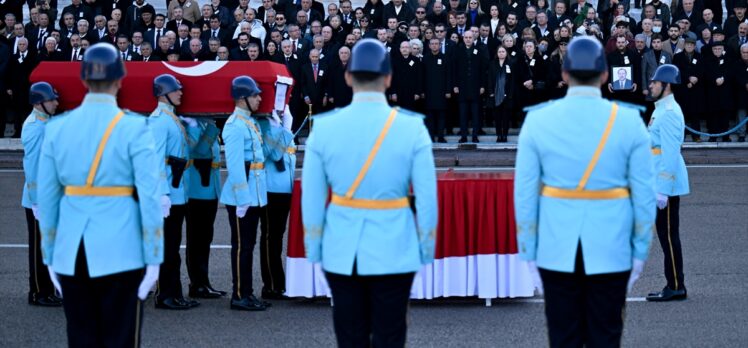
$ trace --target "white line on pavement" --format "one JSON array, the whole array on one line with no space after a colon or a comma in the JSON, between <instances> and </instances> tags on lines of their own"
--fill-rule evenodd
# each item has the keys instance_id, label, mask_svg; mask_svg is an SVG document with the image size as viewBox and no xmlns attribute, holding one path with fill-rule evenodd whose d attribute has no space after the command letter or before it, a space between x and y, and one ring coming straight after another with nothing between
<instances>
[{"instance_id":1,"label":"white line on pavement","mask_svg":"<svg viewBox=\"0 0 748 348\"><path fill-rule=\"evenodd\" d=\"M544 303L544 299L540 298L528 298L526 299L504 299L503 301L514 303L514 302L523 303ZM627 299L626 297L626 302L646 302L646 298L644 297L628 297ZM502 299L497 300L496 299L493 301L502 301Z\"/></svg>"}]
</instances>

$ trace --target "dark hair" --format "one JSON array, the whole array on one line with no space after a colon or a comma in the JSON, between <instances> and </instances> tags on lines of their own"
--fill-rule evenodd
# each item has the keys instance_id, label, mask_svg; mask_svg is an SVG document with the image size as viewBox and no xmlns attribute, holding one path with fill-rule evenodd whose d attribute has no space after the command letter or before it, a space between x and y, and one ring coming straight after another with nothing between
<instances>
[{"instance_id":1,"label":"dark hair","mask_svg":"<svg viewBox=\"0 0 748 348\"><path fill-rule=\"evenodd\" d=\"M589 85L593 84L596 80L600 78L601 73L597 72L589 71L568 71L569 75L578 83L584 85Z\"/></svg>"},{"instance_id":2,"label":"dark hair","mask_svg":"<svg viewBox=\"0 0 748 348\"><path fill-rule=\"evenodd\" d=\"M662 41L662 35L658 34L660 33L656 33L651 36L651 41L658 40Z\"/></svg>"},{"instance_id":3,"label":"dark hair","mask_svg":"<svg viewBox=\"0 0 748 348\"><path fill-rule=\"evenodd\" d=\"M359 83L369 83L373 82L382 77L382 75L377 73L369 72L353 72L351 74L354 82Z\"/></svg>"}]
</instances>

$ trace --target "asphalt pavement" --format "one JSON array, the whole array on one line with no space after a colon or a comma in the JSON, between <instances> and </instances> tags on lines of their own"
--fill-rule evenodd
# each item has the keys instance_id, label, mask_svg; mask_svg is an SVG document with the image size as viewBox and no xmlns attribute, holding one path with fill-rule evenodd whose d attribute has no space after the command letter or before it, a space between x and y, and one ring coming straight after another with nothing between
<instances>
[{"instance_id":1,"label":"asphalt pavement","mask_svg":"<svg viewBox=\"0 0 748 348\"><path fill-rule=\"evenodd\" d=\"M693 193L681 200L681 231L684 251L685 277L690 299L674 303L642 303L642 297L664 285L662 252L655 236L644 274L628 297L623 345L631 347L743 347L748 345L748 292L746 278L748 270L748 165L727 166L693 166L688 169ZM144 347L330 347L335 345L330 306L328 299L278 301L266 312L240 312L229 310L229 299L203 300L201 306L190 311L174 312L155 309L150 298L145 305L142 341ZM482 300L475 298L454 298L415 302L410 306L408 343L409 347L541 347L547 345L543 303L539 298L529 299L493 300L493 307L485 307ZM62 347L66 345L65 320L62 309L30 307L26 302L28 285L26 225L20 202L23 174L15 169L0 171L0 259L0 310L3 314L0 328L0 347ZM229 251L224 246L230 243L225 207L220 207L216 223L216 235L211 256L211 275L214 286L228 291L231 285ZM256 259L254 277L255 289L261 287L258 263ZM188 281L184 267L182 273L185 292Z\"/></svg>"}]
</instances>

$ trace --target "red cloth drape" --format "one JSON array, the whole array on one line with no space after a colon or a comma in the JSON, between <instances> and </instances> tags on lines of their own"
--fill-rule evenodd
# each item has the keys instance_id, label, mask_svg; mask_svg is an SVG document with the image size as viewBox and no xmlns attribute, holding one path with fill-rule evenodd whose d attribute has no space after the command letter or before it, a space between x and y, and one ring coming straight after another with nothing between
<instances>
[{"instance_id":1,"label":"red cloth drape","mask_svg":"<svg viewBox=\"0 0 748 348\"><path fill-rule=\"evenodd\" d=\"M437 184L439 205L439 221L437 236L436 258L454 257L483 254L517 254L517 248L513 201L513 173L458 173L449 171L438 176ZM305 257L303 241L303 230L300 205L301 197L300 182L295 181L289 220L289 232L287 253L288 257Z\"/></svg>"},{"instance_id":2,"label":"red cloth drape","mask_svg":"<svg viewBox=\"0 0 748 348\"><path fill-rule=\"evenodd\" d=\"M181 114L227 114L232 112L235 104L231 96L231 83L234 78L241 75L248 75L256 81L262 91L262 100L257 113L268 113L272 111L275 99L275 84L279 77L290 79L290 75L284 65L272 62L226 62L209 61L205 62L125 62L127 74L123 81L123 85L118 95L118 103L120 107L142 113L150 113L156 106L156 99L153 95L153 79L158 75L168 73L174 75L182 83L184 95L181 106L176 110ZM80 62L42 62L33 72L30 78L32 82L45 81L51 83L57 90L60 96L60 110L67 110L77 107L85 96L86 90L80 79ZM290 97L291 88L287 88L286 103Z\"/></svg>"}]
</instances>

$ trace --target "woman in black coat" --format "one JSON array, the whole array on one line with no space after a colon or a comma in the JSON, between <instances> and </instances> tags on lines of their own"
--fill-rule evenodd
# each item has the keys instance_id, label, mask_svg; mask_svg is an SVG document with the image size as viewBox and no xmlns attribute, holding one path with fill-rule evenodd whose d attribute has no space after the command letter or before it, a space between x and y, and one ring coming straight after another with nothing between
<instances>
[{"instance_id":1,"label":"woman in black coat","mask_svg":"<svg viewBox=\"0 0 748 348\"><path fill-rule=\"evenodd\" d=\"M366 4L364 7L364 14L368 16L370 20L370 26L374 28L383 27L385 23L384 15L384 5L381 0L367 0Z\"/></svg>"},{"instance_id":2,"label":"woman in black coat","mask_svg":"<svg viewBox=\"0 0 748 348\"><path fill-rule=\"evenodd\" d=\"M570 41L566 38L562 38L558 43L558 47L551 56L548 72L548 97L551 99L558 99L564 97L568 88L567 83L563 80L562 73L562 68L567 46Z\"/></svg>"},{"instance_id":3,"label":"woman in black coat","mask_svg":"<svg viewBox=\"0 0 748 348\"><path fill-rule=\"evenodd\" d=\"M527 40L522 45L522 52L517 59L518 81L519 94L522 96L520 104L522 108L540 103L546 101L547 89L547 61L537 52L535 40Z\"/></svg>"},{"instance_id":4,"label":"woman in black coat","mask_svg":"<svg viewBox=\"0 0 748 348\"><path fill-rule=\"evenodd\" d=\"M488 96L488 101L493 111L494 122L497 136L497 142L506 142L513 112L514 103L514 99L516 91L515 67L505 47L499 46L496 51L495 55L489 64L489 79L487 84Z\"/></svg>"}]
</instances>

